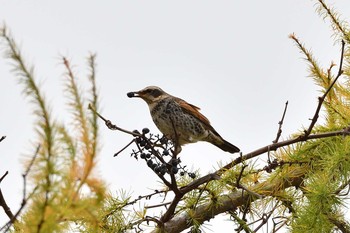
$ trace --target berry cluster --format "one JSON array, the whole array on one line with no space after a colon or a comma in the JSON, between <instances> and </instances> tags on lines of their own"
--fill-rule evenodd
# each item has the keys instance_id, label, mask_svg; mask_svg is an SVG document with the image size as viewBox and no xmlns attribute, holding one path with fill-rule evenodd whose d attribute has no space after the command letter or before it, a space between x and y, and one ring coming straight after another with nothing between
<instances>
[{"instance_id":1,"label":"berry cluster","mask_svg":"<svg viewBox=\"0 0 350 233\"><path fill-rule=\"evenodd\" d=\"M197 176L195 174L186 170L186 166L181 166L181 160L175 156L173 152L174 146L172 142L163 136L155 135L151 134L148 128L144 128L141 133L135 130L134 133L141 134L135 138L135 142L139 150L133 150L132 154L136 159L140 158L146 161L147 166L151 168L157 175L163 176L166 174L178 174L183 177L186 174L193 179Z\"/></svg>"}]
</instances>

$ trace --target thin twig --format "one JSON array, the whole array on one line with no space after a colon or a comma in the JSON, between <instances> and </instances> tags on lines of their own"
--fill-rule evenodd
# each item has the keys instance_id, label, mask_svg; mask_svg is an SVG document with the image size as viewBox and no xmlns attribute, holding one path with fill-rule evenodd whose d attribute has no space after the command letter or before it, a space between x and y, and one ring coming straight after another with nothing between
<instances>
[{"instance_id":1,"label":"thin twig","mask_svg":"<svg viewBox=\"0 0 350 233\"><path fill-rule=\"evenodd\" d=\"M278 142L280 137L282 133L282 127L286 113L288 105L288 100L285 104L285 106L283 114L281 119L278 124L279 124L278 132L277 133L276 138L273 142L273 143L277 143Z\"/></svg>"},{"instance_id":2,"label":"thin twig","mask_svg":"<svg viewBox=\"0 0 350 233\"><path fill-rule=\"evenodd\" d=\"M158 191L160 190L156 190L152 193L147 195L140 196L132 201L126 203L124 206L132 205L141 200L144 199L148 200L155 195L163 193L166 193L167 191L168 190L164 190Z\"/></svg>"},{"instance_id":3,"label":"thin twig","mask_svg":"<svg viewBox=\"0 0 350 233\"><path fill-rule=\"evenodd\" d=\"M236 181L236 186L239 187L240 186L240 182L243 175L243 173L245 169L248 165L244 164L241 168L240 174L239 175Z\"/></svg>"},{"instance_id":4,"label":"thin twig","mask_svg":"<svg viewBox=\"0 0 350 233\"><path fill-rule=\"evenodd\" d=\"M247 192L253 196L255 196L255 197L260 199L264 197L263 196L250 190L242 184L240 182L243 176L243 173L246 167L248 167L248 165L244 164L241 169L240 173L236 181L236 187L241 189Z\"/></svg>"},{"instance_id":5,"label":"thin twig","mask_svg":"<svg viewBox=\"0 0 350 233\"><path fill-rule=\"evenodd\" d=\"M4 175L0 178L0 183L1 183L3 179L7 176L9 172L7 170Z\"/></svg>"},{"instance_id":6,"label":"thin twig","mask_svg":"<svg viewBox=\"0 0 350 233\"><path fill-rule=\"evenodd\" d=\"M120 150L114 154L114 158L115 157L117 156L127 148L134 142L135 142L135 139L132 139L129 143Z\"/></svg>"},{"instance_id":7,"label":"thin twig","mask_svg":"<svg viewBox=\"0 0 350 233\"><path fill-rule=\"evenodd\" d=\"M143 207L146 209L156 208L169 205L170 203L171 205L171 202L167 202L165 203L164 203L153 205Z\"/></svg>"},{"instance_id":8,"label":"thin twig","mask_svg":"<svg viewBox=\"0 0 350 233\"><path fill-rule=\"evenodd\" d=\"M111 121L110 121L106 119L95 110L91 104L88 105L88 109L89 109L95 113L99 118L103 120L108 128L112 130L116 130L135 136L142 136L142 134L135 132L129 131L121 128L117 126L112 124Z\"/></svg>"},{"instance_id":9,"label":"thin twig","mask_svg":"<svg viewBox=\"0 0 350 233\"><path fill-rule=\"evenodd\" d=\"M0 142L4 140L6 137L7 136L3 136L0 138Z\"/></svg>"},{"instance_id":10,"label":"thin twig","mask_svg":"<svg viewBox=\"0 0 350 233\"><path fill-rule=\"evenodd\" d=\"M22 201L21 205L19 209L16 213L13 218L2 227L0 228L0 232L8 232L11 226L17 219L20 214L24 208L29 199L31 199L31 198L37 190L38 188L38 186L36 186L28 196L24 199ZM19 230L17 229L16 229L17 231Z\"/></svg>"},{"instance_id":11,"label":"thin twig","mask_svg":"<svg viewBox=\"0 0 350 233\"><path fill-rule=\"evenodd\" d=\"M2 193L1 188L0 190L0 205L4 210L6 214L9 218L10 220L14 218L14 216L11 210L8 206ZM6 171L4 175L0 178L0 184L4 178L8 175L8 171Z\"/></svg>"},{"instance_id":12,"label":"thin twig","mask_svg":"<svg viewBox=\"0 0 350 233\"><path fill-rule=\"evenodd\" d=\"M40 149L40 145L39 145L36 150L25 172L25 173L22 174L23 180L23 195L21 205L19 209L16 213L4 226L0 228L0 232L5 231L3 232L7 232L14 222L15 222L27 203L28 201L34 194L38 188L38 186L35 187L31 193L27 196L27 190L26 192L27 187L27 183L26 179L31 169L38 154Z\"/></svg>"},{"instance_id":13,"label":"thin twig","mask_svg":"<svg viewBox=\"0 0 350 233\"><path fill-rule=\"evenodd\" d=\"M207 183L206 183L204 187L200 189L200 192L197 198L195 203L192 208L193 209L195 209L197 207L197 203L198 204L201 197L204 191L206 190L208 189L206 189L208 184L210 183L209 182Z\"/></svg>"},{"instance_id":14,"label":"thin twig","mask_svg":"<svg viewBox=\"0 0 350 233\"><path fill-rule=\"evenodd\" d=\"M233 219L239 224L239 226L236 230L235 228L235 232L239 232L243 230L247 233L253 233L254 231L250 229L245 220L241 218L236 214L233 212L230 213L230 214Z\"/></svg>"},{"instance_id":15,"label":"thin twig","mask_svg":"<svg viewBox=\"0 0 350 233\"><path fill-rule=\"evenodd\" d=\"M0 205L4 210L4 211L10 220L11 220L15 217L14 216L10 208L7 204L2 193L1 188L0 190Z\"/></svg>"},{"instance_id":16,"label":"thin twig","mask_svg":"<svg viewBox=\"0 0 350 233\"><path fill-rule=\"evenodd\" d=\"M278 217L273 217L272 220L273 224L273 228L272 232L274 233L281 229L282 227L288 223L289 220L290 219L283 216L276 216ZM275 222L275 219L284 219L284 221Z\"/></svg>"},{"instance_id":17,"label":"thin twig","mask_svg":"<svg viewBox=\"0 0 350 233\"><path fill-rule=\"evenodd\" d=\"M157 224L159 226L163 226L163 223L156 218L154 217L149 216L145 216L144 218L137 221L133 223L130 224L133 225L138 225L138 228L141 230L136 232L141 232L145 231L139 226L144 222L147 222L147 225L149 225L149 222L153 222Z\"/></svg>"},{"instance_id":18,"label":"thin twig","mask_svg":"<svg viewBox=\"0 0 350 233\"><path fill-rule=\"evenodd\" d=\"M339 187L335 190L334 194L343 196L347 196L350 191L350 179L348 179L347 182L346 182ZM348 191L344 194L340 194L340 193L343 189L347 187L348 185Z\"/></svg>"},{"instance_id":19,"label":"thin twig","mask_svg":"<svg viewBox=\"0 0 350 233\"><path fill-rule=\"evenodd\" d=\"M258 232L258 231L262 226L266 224L268 220L274 212L278 206L279 203L278 200L272 209L268 214L264 213L261 219L262 221L259 226L257 226L254 230L254 232Z\"/></svg>"}]
</instances>

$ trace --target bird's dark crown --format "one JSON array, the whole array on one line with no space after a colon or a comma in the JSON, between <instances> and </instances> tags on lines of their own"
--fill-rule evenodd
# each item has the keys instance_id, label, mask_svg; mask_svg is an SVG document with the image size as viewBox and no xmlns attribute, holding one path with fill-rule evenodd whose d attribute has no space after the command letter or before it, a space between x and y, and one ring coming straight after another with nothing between
<instances>
[{"instance_id":1,"label":"bird's dark crown","mask_svg":"<svg viewBox=\"0 0 350 233\"><path fill-rule=\"evenodd\" d=\"M154 86L151 86L147 87L138 92L139 95L149 95L155 98L156 98L165 93L161 88Z\"/></svg>"},{"instance_id":2,"label":"bird's dark crown","mask_svg":"<svg viewBox=\"0 0 350 233\"><path fill-rule=\"evenodd\" d=\"M149 104L155 103L156 102L169 95L160 88L156 86L149 86L139 91L126 93L129 98L136 97L142 98L145 101Z\"/></svg>"}]
</instances>

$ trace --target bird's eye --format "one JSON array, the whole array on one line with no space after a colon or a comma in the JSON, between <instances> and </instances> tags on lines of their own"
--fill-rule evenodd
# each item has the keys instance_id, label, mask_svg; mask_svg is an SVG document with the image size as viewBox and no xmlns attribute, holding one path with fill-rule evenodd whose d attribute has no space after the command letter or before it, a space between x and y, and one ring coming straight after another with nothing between
<instances>
[{"instance_id":1,"label":"bird's eye","mask_svg":"<svg viewBox=\"0 0 350 233\"><path fill-rule=\"evenodd\" d=\"M161 91L157 89L153 89L152 91L151 89L150 95L151 95L155 98L161 95L163 93Z\"/></svg>"},{"instance_id":2,"label":"bird's eye","mask_svg":"<svg viewBox=\"0 0 350 233\"><path fill-rule=\"evenodd\" d=\"M150 89L146 91L148 92L148 93L155 98L156 98L162 94L162 91L161 91L157 89Z\"/></svg>"},{"instance_id":3,"label":"bird's eye","mask_svg":"<svg viewBox=\"0 0 350 233\"><path fill-rule=\"evenodd\" d=\"M151 96L155 98L160 97L158 96L162 95L163 92L161 90L155 89L147 89L143 91L143 93Z\"/></svg>"}]
</instances>

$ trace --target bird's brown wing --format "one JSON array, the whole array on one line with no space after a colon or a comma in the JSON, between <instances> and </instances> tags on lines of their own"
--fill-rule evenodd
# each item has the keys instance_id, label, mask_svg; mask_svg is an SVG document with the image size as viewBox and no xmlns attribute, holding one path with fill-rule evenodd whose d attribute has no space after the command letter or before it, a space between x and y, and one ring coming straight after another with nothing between
<instances>
[{"instance_id":1,"label":"bird's brown wing","mask_svg":"<svg viewBox=\"0 0 350 233\"><path fill-rule=\"evenodd\" d=\"M198 119L211 129L213 130L212 126L210 124L209 120L203 115L199 112L200 108L194 105L190 104L185 101L181 99L178 99L178 102L183 111L188 113L192 115Z\"/></svg>"},{"instance_id":2,"label":"bird's brown wing","mask_svg":"<svg viewBox=\"0 0 350 233\"><path fill-rule=\"evenodd\" d=\"M180 106L184 112L190 114L200 120L212 133L218 137L221 142L210 142L212 143L220 148L225 151L227 151L231 153L239 152L241 150L240 149L222 138L217 132L210 124L209 120L203 115L199 112L200 108L194 105L190 104L185 101L181 99L177 98L177 101Z\"/></svg>"}]
</instances>

